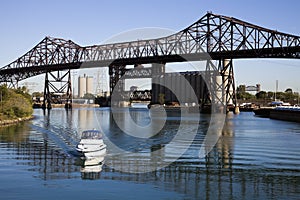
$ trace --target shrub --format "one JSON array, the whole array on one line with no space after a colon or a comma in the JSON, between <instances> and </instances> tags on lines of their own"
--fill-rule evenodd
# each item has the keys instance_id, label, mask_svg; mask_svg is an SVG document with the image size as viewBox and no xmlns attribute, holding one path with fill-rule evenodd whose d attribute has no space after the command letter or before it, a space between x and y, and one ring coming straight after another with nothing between
<instances>
[{"instance_id":1,"label":"shrub","mask_svg":"<svg viewBox=\"0 0 300 200\"><path fill-rule=\"evenodd\" d=\"M9 119L13 119L27 117L32 115L33 111L31 100L29 99L27 94L23 94L18 92L15 90L2 87L0 89L0 94L5 94L5 99L3 95L2 97L2 101L0 103L0 119L2 120Z\"/></svg>"}]
</instances>

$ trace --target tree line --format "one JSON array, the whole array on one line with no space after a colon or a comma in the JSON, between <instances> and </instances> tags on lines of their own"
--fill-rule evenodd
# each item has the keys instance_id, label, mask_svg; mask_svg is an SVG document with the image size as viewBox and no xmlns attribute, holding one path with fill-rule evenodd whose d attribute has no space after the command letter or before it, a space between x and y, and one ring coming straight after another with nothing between
<instances>
[{"instance_id":1,"label":"tree line","mask_svg":"<svg viewBox=\"0 0 300 200\"><path fill-rule=\"evenodd\" d=\"M15 89L8 88L6 85L1 85L0 88L0 120L8 120L21 118L25 117L29 117L33 114L32 101L31 95L28 93L26 87Z\"/></svg>"},{"instance_id":2,"label":"tree line","mask_svg":"<svg viewBox=\"0 0 300 200\"><path fill-rule=\"evenodd\" d=\"M287 89L283 92L276 92L276 93L272 91L260 91L255 94L256 95L250 94L251 93L245 91L245 87L244 85L240 85L237 89L237 99L242 100L267 100L271 101L276 99L281 101L293 103L298 102L299 98L299 93L297 92L292 92L294 91L290 88Z\"/></svg>"}]
</instances>

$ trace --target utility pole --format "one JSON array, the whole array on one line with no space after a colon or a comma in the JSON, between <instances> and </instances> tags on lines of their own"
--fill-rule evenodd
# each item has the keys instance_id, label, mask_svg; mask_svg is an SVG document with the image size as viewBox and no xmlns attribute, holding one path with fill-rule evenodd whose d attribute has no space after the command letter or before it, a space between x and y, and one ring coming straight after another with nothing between
<instances>
[{"instance_id":1,"label":"utility pole","mask_svg":"<svg viewBox=\"0 0 300 200\"><path fill-rule=\"evenodd\" d=\"M74 70L72 73L73 77L73 95L72 95L74 99L75 93L75 76L77 75L77 71Z\"/></svg>"},{"instance_id":2,"label":"utility pole","mask_svg":"<svg viewBox=\"0 0 300 200\"><path fill-rule=\"evenodd\" d=\"M274 101L276 101L277 98L276 95L278 88L278 80L276 80L276 84L275 93L275 97Z\"/></svg>"}]
</instances>

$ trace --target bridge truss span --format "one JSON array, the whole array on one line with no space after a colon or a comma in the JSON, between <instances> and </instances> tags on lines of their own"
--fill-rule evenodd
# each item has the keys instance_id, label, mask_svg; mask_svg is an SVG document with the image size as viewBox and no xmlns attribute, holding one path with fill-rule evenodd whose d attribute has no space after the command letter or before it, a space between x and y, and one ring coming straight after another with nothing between
<instances>
[{"instance_id":1,"label":"bridge truss span","mask_svg":"<svg viewBox=\"0 0 300 200\"><path fill-rule=\"evenodd\" d=\"M197 60L201 59L198 54L209 53L213 59L253 58L275 57L282 58L299 58L300 47L300 40L299 36L288 34L265 28L242 21L235 18L207 13L206 15L190 26L183 30L173 35L157 39L149 40L143 40L112 44L91 46L84 49L82 61L89 61L120 60L135 61L140 59L142 63L144 58L154 58L167 61L172 60L181 61L177 56L180 55L189 56L193 59Z\"/></svg>"},{"instance_id":2,"label":"bridge truss span","mask_svg":"<svg viewBox=\"0 0 300 200\"><path fill-rule=\"evenodd\" d=\"M114 65L122 65L152 63L183 62L186 60L182 57L192 60L207 59L206 52L214 60L242 58L300 58L300 37L295 35L280 32L262 27L235 18L208 13L193 24L179 32L169 36L155 39L108 44L88 46L83 47L70 40L66 40L57 38L46 37L28 52L13 62L4 67L0 68L0 82L17 82L36 75L52 71L71 69L76 69L82 67L100 67Z\"/></svg>"},{"instance_id":3,"label":"bridge truss span","mask_svg":"<svg viewBox=\"0 0 300 200\"><path fill-rule=\"evenodd\" d=\"M218 60L220 64L218 69L222 77L223 83L228 83L225 89L227 102L234 97L234 81L232 60L242 58L300 58L300 37L295 35L285 33L255 25L235 18L214 14L209 12L196 22L184 29L176 33L169 36L154 39L88 46L81 46L72 41L58 38L46 37L28 52L13 62L1 68L0 69L0 83L8 83L15 86L21 81L30 77L46 73L46 75L51 72L68 70L68 74L73 69L99 67L109 67L110 83L111 92L121 77L125 75L129 78L138 78L138 76L143 76L152 77L151 69L142 69L129 73L125 66L130 65L137 65L151 63L158 63L163 64L171 62L180 62L206 60ZM72 95L71 85L67 85L68 93ZM72 83L68 80L68 84Z\"/></svg>"}]
</instances>

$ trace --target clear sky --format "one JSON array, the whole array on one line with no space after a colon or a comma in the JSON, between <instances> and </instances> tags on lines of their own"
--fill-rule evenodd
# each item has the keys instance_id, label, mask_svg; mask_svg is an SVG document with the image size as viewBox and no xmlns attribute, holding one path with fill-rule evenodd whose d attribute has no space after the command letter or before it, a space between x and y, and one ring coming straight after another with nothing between
<instances>
[{"instance_id":1,"label":"clear sky","mask_svg":"<svg viewBox=\"0 0 300 200\"><path fill-rule=\"evenodd\" d=\"M228 0L224 1L216 0L153 0L149 1L143 0L112 0L108 1L92 0L53 0L49 1L31 0L0 0L0 25L1 29L0 46L0 68L21 56L33 47L46 36L59 37L72 40L82 46L100 44L112 36L132 29L148 27L159 27L179 31L191 24L204 15L209 11L218 14L230 16L244 20L261 26L296 35L300 35L300 14L299 10L300 6L300 1L296 0L275 1L263 0L242 1L240 0ZM254 85L259 82L264 90L275 90L276 79L279 83L279 90L282 91L290 87L295 91L300 90L300 60L276 59L253 59L249 60L235 60L234 65L236 84Z\"/></svg>"}]
</instances>

